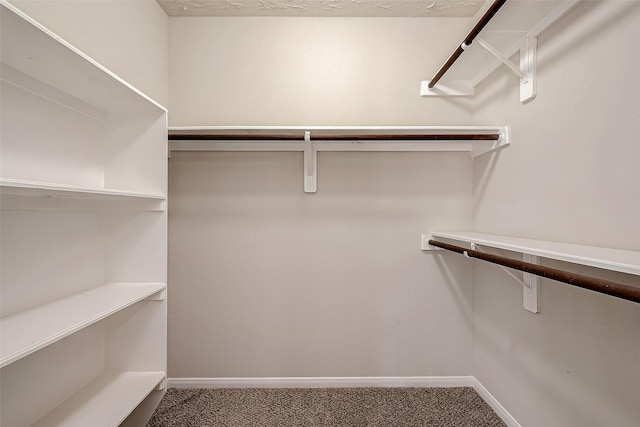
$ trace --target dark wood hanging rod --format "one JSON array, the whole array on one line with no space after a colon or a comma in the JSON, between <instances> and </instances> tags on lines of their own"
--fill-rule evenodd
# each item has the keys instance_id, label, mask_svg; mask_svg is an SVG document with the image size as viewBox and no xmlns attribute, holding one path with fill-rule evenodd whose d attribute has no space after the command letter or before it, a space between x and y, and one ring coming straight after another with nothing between
<instances>
[{"instance_id":1,"label":"dark wood hanging rod","mask_svg":"<svg viewBox=\"0 0 640 427\"><path fill-rule=\"evenodd\" d=\"M499 256L464 248L454 245L433 240L429 240L428 244L434 246L471 257L529 273L575 286L634 302L640 303L640 287L623 284L552 268Z\"/></svg>"},{"instance_id":2,"label":"dark wood hanging rod","mask_svg":"<svg viewBox=\"0 0 640 427\"><path fill-rule=\"evenodd\" d=\"M445 63L430 81L428 85L429 88L433 88L436 84L451 67L464 51L466 47L468 47L489 22L498 11L506 2L506 0L495 0L493 3L476 25Z\"/></svg>"},{"instance_id":3,"label":"dark wood hanging rod","mask_svg":"<svg viewBox=\"0 0 640 427\"><path fill-rule=\"evenodd\" d=\"M413 140L422 141L496 141L500 139L500 133L492 133L490 134L321 134L313 135L312 139L316 141L407 141ZM191 141L258 141L262 140L267 141L305 141L304 133L299 135L285 134L209 134L175 133L169 133L168 140Z\"/></svg>"}]
</instances>

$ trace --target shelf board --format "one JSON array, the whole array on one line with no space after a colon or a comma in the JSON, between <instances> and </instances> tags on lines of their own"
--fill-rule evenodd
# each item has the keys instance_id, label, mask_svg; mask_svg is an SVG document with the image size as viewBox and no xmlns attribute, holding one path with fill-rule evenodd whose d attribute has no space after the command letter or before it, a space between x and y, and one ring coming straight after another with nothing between
<instances>
[{"instance_id":1,"label":"shelf board","mask_svg":"<svg viewBox=\"0 0 640 427\"><path fill-rule=\"evenodd\" d=\"M114 113L123 112L166 112L164 108L104 67L6 1L0 0L1 10L1 55L2 63L30 77L106 112Z\"/></svg>"},{"instance_id":2,"label":"shelf board","mask_svg":"<svg viewBox=\"0 0 640 427\"><path fill-rule=\"evenodd\" d=\"M79 199L110 200L134 200L132 199L155 201L163 201L167 198L163 195L153 194L147 194L123 190L93 187L86 187L71 185L8 179L0 179L0 194L17 196L34 197L68 198Z\"/></svg>"},{"instance_id":3,"label":"shelf board","mask_svg":"<svg viewBox=\"0 0 640 427\"><path fill-rule=\"evenodd\" d=\"M69 399L34 424L34 427L57 426L64 426L69 427L76 426L81 427L99 424L105 426L118 426L165 378L165 372L125 372L113 373L109 372L104 374L74 395Z\"/></svg>"},{"instance_id":4,"label":"shelf board","mask_svg":"<svg viewBox=\"0 0 640 427\"><path fill-rule=\"evenodd\" d=\"M238 126L227 127L209 126L192 126L188 127L169 127L169 152L243 151L268 152L303 152L303 186L305 193L313 193L317 192L317 152L466 152L473 158L500 150L510 145L510 126L286 126L256 126L252 127Z\"/></svg>"},{"instance_id":5,"label":"shelf board","mask_svg":"<svg viewBox=\"0 0 640 427\"><path fill-rule=\"evenodd\" d=\"M473 152L477 155L509 145L508 131L506 126L232 126L228 127L214 126L169 127L169 151L306 151L305 132L308 132L315 151L368 151L409 152L432 151L455 152Z\"/></svg>"},{"instance_id":6,"label":"shelf board","mask_svg":"<svg viewBox=\"0 0 640 427\"><path fill-rule=\"evenodd\" d=\"M165 289L167 285L159 283L114 283L93 288L53 302L7 316L0 319L0 368L8 365L65 337L78 331Z\"/></svg>"},{"instance_id":7,"label":"shelf board","mask_svg":"<svg viewBox=\"0 0 640 427\"><path fill-rule=\"evenodd\" d=\"M574 0L548 0L546 1L525 1L507 2L491 20L479 35L502 53L508 57L514 54L513 47L519 43L525 33L529 33L535 38L551 24L547 22L557 8L564 8L568 5L574 5L578 3ZM496 67L501 63L478 44L480 43L474 42L469 46L443 78L442 82L457 80L472 81L474 86L478 83L478 74L486 74L486 69ZM480 12L477 16L481 16Z\"/></svg>"},{"instance_id":8,"label":"shelf board","mask_svg":"<svg viewBox=\"0 0 640 427\"><path fill-rule=\"evenodd\" d=\"M174 126L168 128L169 135L180 134L184 135L195 134L202 134L215 135L220 134L251 135L267 135L274 134L296 136L303 140L305 131L311 131L311 139L322 140L322 135L343 134L398 134L402 135L421 134L490 134L502 132L504 128L500 126Z\"/></svg>"},{"instance_id":9,"label":"shelf board","mask_svg":"<svg viewBox=\"0 0 640 427\"><path fill-rule=\"evenodd\" d=\"M640 275L640 252L580 245L518 238L470 232L432 232L431 237L459 241L467 243L474 243L491 247L567 262L636 275Z\"/></svg>"}]
</instances>

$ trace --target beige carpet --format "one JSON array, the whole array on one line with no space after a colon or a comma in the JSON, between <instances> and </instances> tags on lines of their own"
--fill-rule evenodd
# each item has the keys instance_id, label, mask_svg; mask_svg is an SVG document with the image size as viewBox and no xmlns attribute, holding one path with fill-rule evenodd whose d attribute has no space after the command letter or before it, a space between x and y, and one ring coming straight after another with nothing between
<instances>
[{"instance_id":1,"label":"beige carpet","mask_svg":"<svg viewBox=\"0 0 640 427\"><path fill-rule=\"evenodd\" d=\"M149 427L196 426L200 427L231 426L430 426L455 427L506 426L472 388L336 388L304 389L179 389L169 388L149 423Z\"/></svg>"}]
</instances>

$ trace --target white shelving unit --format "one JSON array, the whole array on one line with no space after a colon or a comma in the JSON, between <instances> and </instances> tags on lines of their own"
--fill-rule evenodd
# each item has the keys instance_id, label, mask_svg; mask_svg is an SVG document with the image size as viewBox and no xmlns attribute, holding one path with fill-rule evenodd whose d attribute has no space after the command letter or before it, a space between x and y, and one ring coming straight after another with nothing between
<instances>
[{"instance_id":1,"label":"white shelving unit","mask_svg":"<svg viewBox=\"0 0 640 427\"><path fill-rule=\"evenodd\" d=\"M164 386L165 372L126 372L124 373L106 373L81 390L45 417L36 423L33 427L41 427L61 425L83 427L95 424L96 420L100 420L101 425L115 427L121 424L126 418L145 397L158 386ZM109 401L109 405L104 404Z\"/></svg>"},{"instance_id":2,"label":"white shelving unit","mask_svg":"<svg viewBox=\"0 0 640 427\"><path fill-rule=\"evenodd\" d=\"M253 151L304 152L304 192L314 194L317 190L317 177L318 173L317 152L466 152L473 158L502 149L510 145L510 130L508 126L292 126L285 127L269 126L246 127L242 126L222 127L214 126L169 127L170 152L191 151ZM491 137L496 139L481 139L477 137Z\"/></svg>"},{"instance_id":3,"label":"white shelving unit","mask_svg":"<svg viewBox=\"0 0 640 427\"><path fill-rule=\"evenodd\" d=\"M427 244L431 239L464 247L482 252L486 248L500 249L522 254L522 261L533 264L540 264L540 258L560 261L582 266L586 266L633 275L640 276L640 252L616 249L519 238L471 232L433 232L429 235L422 235L422 250L440 250L440 248ZM513 274L510 270L499 266L517 282L523 285L523 307L534 313L539 313L539 294L538 277L529 273L523 272L522 279Z\"/></svg>"},{"instance_id":4,"label":"white shelving unit","mask_svg":"<svg viewBox=\"0 0 640 427\"><path fill-rule=\"evenodd\" d=\"M24 181L7 179L0 179L0 186L3 194L8 195L40 197L69 198L89 198L101 200L124 200L128 199L155 200L163 201L167 198L164 195L136 193L131 191L118 190L105 188L97 188L39 182Z\"/></svg>"},{"instance_id":5,"label":"white shelving unit","mask_svg":"<svg viewBox=\"0 0 640 427\"><path fill-rule=\"evenodd\" d=\"M437 239L446 239L464 243L480 245L561 261L567 262L635 275L640 275L640 252L608 248L536 240L469 232L434 232L430 235Z\"/></svg>"},{"instance_id":6,"label":"white shelving unit","mask_svg":"<svg viewBox=\"0 0 640 427\"><path fill-rule=\"evenodd\" d=\"M0 353L0 367L6 366L65 337L126 308L135 303L165 290L165 284L109 284L81 292L68 297L5 317L0 320L2 329Z\"/></svg>"},{"instance_id":7,"label":"white shelving unit","mask_svg":"<svg viewBox=\"0 0 640 427\"><path fill-rule=\"evenodd\" d=\"M167 187L167 110L9 4L0 0L1 56L0 199L1 255L0 278L2 299L0 309L0 425L15 426L94 425L143 425L164 393L166 373L166 287L167 221L165 206Z\"/></svg>"},{"instance_id":8,"label":"white shelving unit","mask_svg":"<svg viewBox=\"0 0 640 427\"><path fill-rule=\"evenodd\" d=\"M575 7L582 0L553 0L520 2L511 0L505 3L482 31L472 44L464 48L464 52L443 77L432 89L428 87L429 81L421 81L421 97L473 96L476 87L499 67L505 65L520 77L520 102L527 103L534 99L537 92L536 76L537 66L537 38ZM488 2L476 16L482 16L492 2ZM519 63L514 63L511 59L519 52ZM451 46L453 51L458 46Z\"/></svg>"}]
</instances>

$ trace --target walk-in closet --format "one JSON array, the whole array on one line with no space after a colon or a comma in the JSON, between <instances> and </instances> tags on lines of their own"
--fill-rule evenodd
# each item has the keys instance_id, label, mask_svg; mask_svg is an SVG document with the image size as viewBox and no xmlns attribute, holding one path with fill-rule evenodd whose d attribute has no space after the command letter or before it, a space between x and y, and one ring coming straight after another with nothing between
<instances>
[{"instance_id":1,"label":"walk-in closet","mask_svg":"<svg viewBox=\"0 0 640 427\"><path fill-rule=\"evenodd\" d=\"M640 0L0 0L0 262L0 426L236 426L269 425L332 426L451 425L529 427L640 426L640 145L640 85L636 77L640 64Z\"/></svg>"}]
</instances>

